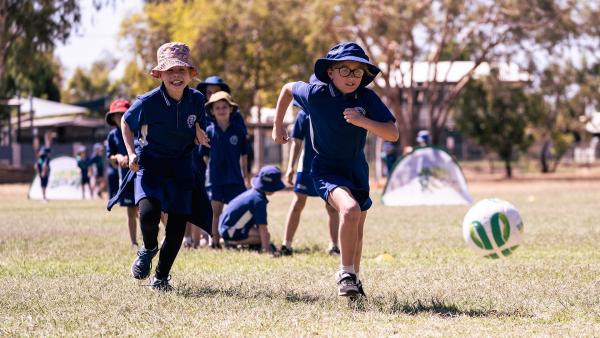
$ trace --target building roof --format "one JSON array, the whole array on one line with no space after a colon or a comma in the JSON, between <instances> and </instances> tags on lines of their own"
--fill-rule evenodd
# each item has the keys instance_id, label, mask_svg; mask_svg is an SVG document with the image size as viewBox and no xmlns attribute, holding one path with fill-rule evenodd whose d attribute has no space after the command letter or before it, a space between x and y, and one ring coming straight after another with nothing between
<instances>
[{"instance_id":1,"label":"building roof","mask_svg":"<svg viewBox=\"0 0 600 338\"><path fill-rule=\"evenodd\" d=\"M34 119L62 116L70 116L85 115L89 114L89 109L83 107L56 102L34 97L32 98L21 98L17 97L9 100L8 104L11 105L20 106L21 113L30 113L33 107L34 115Z\"/></svg>"}]
</instances>

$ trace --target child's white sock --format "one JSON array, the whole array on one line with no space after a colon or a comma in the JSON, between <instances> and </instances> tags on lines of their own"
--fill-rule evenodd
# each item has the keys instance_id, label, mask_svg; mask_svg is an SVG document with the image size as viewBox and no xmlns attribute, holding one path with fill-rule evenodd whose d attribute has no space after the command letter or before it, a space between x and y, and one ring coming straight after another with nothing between
<instances>
[{"instance_id":1,"label":"child's white sock","mask_svg":"<svg viewBox=\"0 0 600 338\"><path fill-rule=\"evenodd\" d=\"M287 248L291 248L292 242L290 241L283 241L283 245L287 247Z\"/></svg>"},{"instance_id":2,"label":"child's white sock","mask_svg":"<svg viewBox=\"0 0 600 338\"><path fill-rule=\"evenodd\" d=\"M329 245L329 249L331 249L335 247L339 247L338 246L336 242L330 242Z\"/></svg>"},{"instance_id":3,"label":"child's white sock","mask_svg":"<svg viewBox=\"0 0 600 338\"><path fill-rule=\"evenodd\" d=\"M347 273L355 274L354 265L351 265L347 266L341 265L341 267L340 272L342 273L346 272Z\"/></svg>"},{"instance_id":4,"label":"child's white sock","mask_svg":"<svg viewBox=\"0 0 600 338\"><path fill-rule=\"evenodd\" d=\"M355 272L356 278L356 282L359 282L360 281L359 276L359 272Z\"/></svg>"}]
</instances>

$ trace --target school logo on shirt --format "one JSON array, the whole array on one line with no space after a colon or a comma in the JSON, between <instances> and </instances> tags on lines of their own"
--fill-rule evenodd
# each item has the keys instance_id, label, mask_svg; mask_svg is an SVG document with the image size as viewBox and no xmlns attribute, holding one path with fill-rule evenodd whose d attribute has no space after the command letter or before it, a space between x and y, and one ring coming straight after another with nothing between
<instances>
[{"instance_id":1,"label":"school logo on shirt","mask_svg":"<svg viewBox=\"0 0 600 338\"><path fill-rule=\"evenodd\" d=\"M196 115L192 115L188 116L187 120L188 128L192 128L193 127L196 120Z\"/></svg>"},{"instance_id":2,"label":"school logo on shirt","mask_svg":"<svg viewBox=\"0 0 600 338\"><path fill-rule=\"evenodd\" d=\"M235 145L234 146L238 144L238 136L236 135L232 135L229 139L231 145Z\"/></svg>"}]
</instances>

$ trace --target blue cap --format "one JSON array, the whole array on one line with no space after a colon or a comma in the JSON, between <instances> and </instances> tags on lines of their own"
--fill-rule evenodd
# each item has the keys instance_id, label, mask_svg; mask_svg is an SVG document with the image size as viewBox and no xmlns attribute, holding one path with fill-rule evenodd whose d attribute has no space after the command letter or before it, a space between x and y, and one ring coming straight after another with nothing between
<instances>
[{"instance_id":1,"label":"blue cap","mask_svg":"<svg viewBox=\"0 0 600 338\"><path fill-rule=\"evenodd\" d=\"M206 95L206 89L208 85L215 85L220 87L222 91L224 91L228 93L231 93L230 88L225 82L223 79L218 76L214 75L215 76L210 76L205 79L204 81L199 83L196 87L196 89L202 93L204 95Z\"/></svg>"},{"instance_id":2,"label":"blue cap","mask_svg":"<svg viewBox=\"0 0 600 338\"><path fill-rule=\"evenodd\" d=\"M328 53L325 58L321 58L316 61L314 68L314 72L317 79L325 83L330 83L331 81L327 72L328 68L334 63L345 61L353 61L365 64L368 68L368 72L363 77L360 86L362 87L366 86L372 82L377 74L380 72L380 69L374 65L369 60L369 58L364 51L358 44L351 42L343 42L345 43L340 43L333 47Z\"/></svg>"},{"instance_id":3,"label":"blue cap","mask_svg":"<svg viewBox=\"0 0 600 338\"><path fill-rule=\"evenodd\" d=\"M279 168L275 166L263 166L256 177L252 177L252 186L256 189L267 192L274 192L282 189L286 186L281 179L281 172Z\"/></svg>"}]
</instances>

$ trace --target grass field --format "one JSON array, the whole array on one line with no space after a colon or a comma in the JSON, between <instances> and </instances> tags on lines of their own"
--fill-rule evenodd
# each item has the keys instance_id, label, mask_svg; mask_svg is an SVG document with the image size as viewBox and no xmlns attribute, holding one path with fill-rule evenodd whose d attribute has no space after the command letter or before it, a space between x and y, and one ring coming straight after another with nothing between
<instances>
[{"instance_id":1,"label":"grass field","mask_svg":"<svg viewBox=\"0 0 600 338\"><path fill-rule=\"evenodd\" d=\"M135 255L128 243L124 209L107 213L103 201L59 202L44 204L25 199L27 187L14 185L0 187L0 336L342 336L600 336L600 181L536 181L472 182L470 189L476 199L493 196L509 200L520 209L525 225L525 242L508 260L489 260L477 257L463 243L461 225L467 206L394 208L382 206L377 200L367 219L361 276L369 299L353 306L336 296L334 277L339 261L324 254L327 243L326 216L321 200L309 199L294 245L301 252L290 258L273 258L248 252L197 250L182 250L171 272L177 291L170 294L156 293L129 276L129 269ZM269 205L270 230L276 243L280 244L284 219L291 197L288 191L273 196ZM379 262L374 259L385 251L396 258L391 262Z\"/></svg>"}]
</instances>

